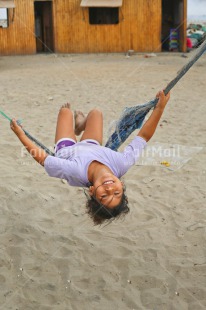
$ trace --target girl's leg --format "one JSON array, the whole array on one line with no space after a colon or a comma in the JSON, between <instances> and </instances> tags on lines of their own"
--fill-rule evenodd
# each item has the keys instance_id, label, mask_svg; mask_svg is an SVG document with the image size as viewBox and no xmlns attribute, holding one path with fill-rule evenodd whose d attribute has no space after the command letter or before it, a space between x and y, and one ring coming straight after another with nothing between
<instances>
[{"instance_id":1,"label":"girl's leg","mask_svg":"<svg viewBox=\"0 0 206 310\"><path fill-rule=\"evenodd\" d=\"M85 129L80 141L82 141L86 139L93 139L99 142L101 146L102 142L103 136L103 119L102 112L96 109L92 109L94 110L91 110L87 116L87 117L84 122Z\"/></svg>"},{"instance_id":2,"label":"girl's leg","mask_svg":"<svg viewBox=\"0 0 206 310\"><path fill-rule=\"evenodd\" d=\"M57 143L60 139L65 138L70 138L76 141L77 141L76 138L73 127L73 114L71 110L70 109L70 104L68 103L61 107L61 108L59 112L57 122L55 139L55 143Z\"/></svg>"}]
</instances>

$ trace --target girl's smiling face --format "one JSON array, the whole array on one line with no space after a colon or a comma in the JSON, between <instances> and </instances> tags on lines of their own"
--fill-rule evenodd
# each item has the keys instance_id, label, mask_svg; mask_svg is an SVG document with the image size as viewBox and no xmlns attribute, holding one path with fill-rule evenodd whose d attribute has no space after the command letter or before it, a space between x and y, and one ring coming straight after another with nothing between
<instances>
[{"instance_id":1,"label":"girl's smiling face","mask_svg":"<svg viewBox=\"0 0 206 310\"><path fill-rule=\"evenodd\" d=\"M105 206L109 208L113 208L117 206L121 201L123 193L123 184L117 177L110 173L105 173L104 175L95 180L95 181L92 187L91 185L89 189L89 194L95 198L98 201Z\"/></svg>"}]
</instances>

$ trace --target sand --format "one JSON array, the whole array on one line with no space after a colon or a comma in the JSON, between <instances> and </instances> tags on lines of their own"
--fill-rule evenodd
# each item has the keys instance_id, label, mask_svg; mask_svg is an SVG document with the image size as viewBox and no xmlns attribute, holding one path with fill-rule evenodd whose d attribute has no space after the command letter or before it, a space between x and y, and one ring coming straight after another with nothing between
<instances>
[{"instance_id":1,"label":"sand","mask_svg":"<svg viewBox=\"0 0 206 310\"><path fill-rule=\"evenodd\" d=\"M9 122L0 116L1 149L0 164L1 177L0 184L0 309L47 310L51 309L112 310L167 310L194 310L206 308L206 214L205 210L206 200L206 122L206 53L178 84L172 92L171 98L156 132L151 142L176 144L204 148L179 169L173 172L164 166L136 166L124 176L131 212L123 219L106 226L94 227L92 221L85 212L85 199L82 189L72 188L58 179L48 177L44 169L33 161L26 153L18 140L9 127ZM0 109L12 117L22 119L25 129L49 147L53 148L57 113L62 104L69 101L75 109L80 109L85 113L93 107L102 108L105 119L105 142L111 122L119 116L124 107L147 102L175 76L177 71L189 60L180 54L164 53L146 59L143 54L137 54L127 58L124 54L74 55L45 55L6 57L0 57L0 89L1 99Z\"/></svg>"}]
</instances>

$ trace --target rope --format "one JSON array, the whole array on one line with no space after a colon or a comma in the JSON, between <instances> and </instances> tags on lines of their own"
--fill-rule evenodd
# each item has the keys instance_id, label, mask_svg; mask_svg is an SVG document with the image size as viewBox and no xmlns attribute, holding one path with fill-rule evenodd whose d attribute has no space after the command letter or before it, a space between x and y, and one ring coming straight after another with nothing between
<instances>
[{"instance_id":1,"label":"rope","mask_svg":"<svg viewBox=\"0 0 206 310\"><path fill-rule=\"evenodd\" d=\"M37 145L43 149L46 153L52 156L54 156L54 153L52 152L45 146L30 134L29 132L22 128L22 129L27 137L31 140ZM0 114L5 118L11 122L13 120L8 116L2 111L0 111ZM18 125L20 125L20 121L17 121Z\"/></svg>"},{"instance_id":2,"label":"rope","mask_svg":"<svg viewBox=\"0 0 206 310\"><path fill-rule=\"evenodd\" d=\"M134 130L141 127L146 115L150 110L156 106L158 99L157 98L147 103L142 105L138 105L134 107L126 108L123 113L116 125L115 131L109 138L105 146L110 148L114 150L117 150L121 144L125 141ZM186 65L183 66L181 70L177 74L177 75L166 87L164 91L165 95L169 94L168 93L186 73L193 65L202 55L206 50L206 39L199 47L196 52ZM44 150L48 155L54 156L54 153L52 152L45 146L35 138L31 136L29 132L22 128L27 137ZM11 122L13 120L2 111L0 111L1 115ZM20 121L17 121L19 125L20 125Z\"/></svg>"},{"instance_id":3,"label":"rope","mask_svg":"<svg viewBox=\"0 0 206 310\"><path fill-rule=\"evenodd\" d=\"M120 146L129 136L134 130L141 127L146 116L150 110L156 106L158 99L156 98L149 102L142 105L138 105L133 107L127 108L123 111L122 115L118 121L117 121L115 130L110 136L105 146L110 148L113 150L117 150ZM169 94L168 93L186 73L193 65L202 55L206 50L206 39L200 46L197 50L195 54L191 58L186 65L183 66L181 70L177 74L177 75L166 87L164 91L165 95Z\"/></svg>"}]
</instances>

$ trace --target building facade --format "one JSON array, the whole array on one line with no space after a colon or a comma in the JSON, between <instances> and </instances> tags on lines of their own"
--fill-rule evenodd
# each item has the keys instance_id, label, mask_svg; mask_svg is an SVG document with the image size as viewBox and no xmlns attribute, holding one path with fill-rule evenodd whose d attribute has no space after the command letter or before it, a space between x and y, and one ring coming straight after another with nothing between
<instances>
[{"instance_id":1,"label":"building facade","mask_svg":"<svg viewBox=\"0 0 206 310\"><path fill-rule=\"evenodd\" d=\"M0 0L0 55L5 55L34 54L40 52L73 53L94 53L125 52L132 49L136 52L160 52L164 50L170 49L169 44L171 29L176 29L178 34L178 44L177 49L182 52L186 51L187 5L187 0L76 0Z\"/></svg>"}]
</instances>

